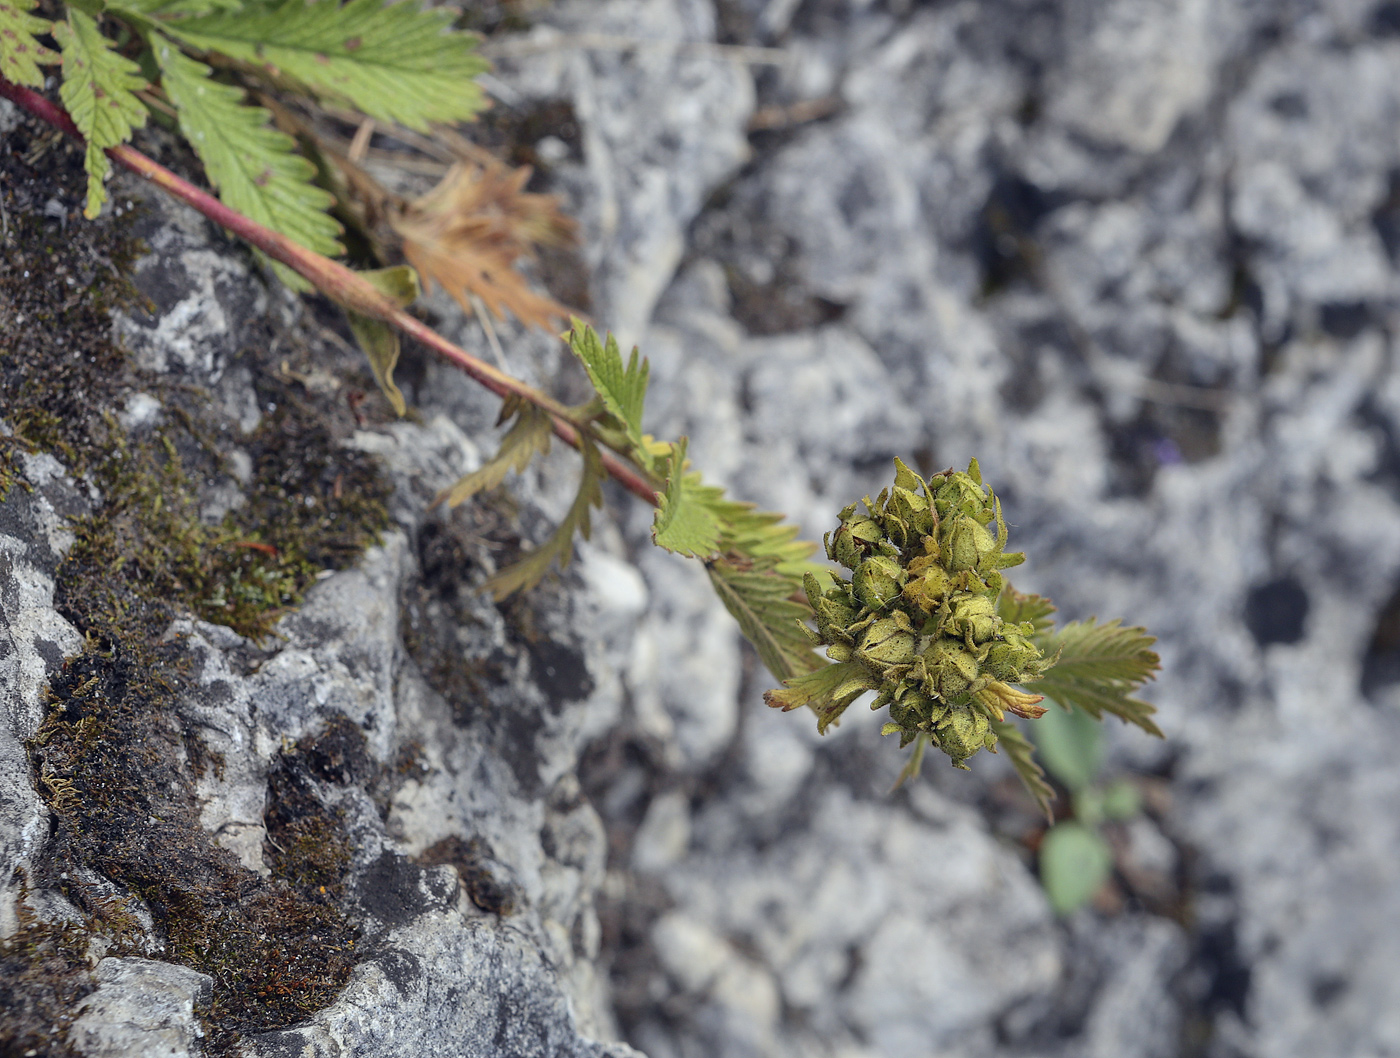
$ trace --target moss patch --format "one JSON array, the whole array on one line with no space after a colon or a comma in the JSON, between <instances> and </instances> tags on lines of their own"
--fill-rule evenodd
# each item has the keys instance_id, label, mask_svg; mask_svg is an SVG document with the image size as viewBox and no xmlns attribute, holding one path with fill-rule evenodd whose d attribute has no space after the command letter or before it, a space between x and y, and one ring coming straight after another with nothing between
<instances>
[{"instance_id":1,"label":"moss patch","mask_svg":"<svg viewBox=\"0 0 1400 1058\"><path fill-rule=\"evenodd\" d=\"M102 420L97 431L104 441L102 458L89 472L107 499L99 510L75 523L77 543L68 556L64 572L64 596L74 614L103 637L140 625L145 636L159 633L174 614L185 612L257 639L265 638L323 568L339 569L353 562L387 524L387 488L368 459L336 448L328 430L290 389L273 381L259 387L278 390L277 409L245 444L255 467L243 504L212 526L203 522L187 461L204 473L217 468L218 459L190 418L133 443L113 420Z\"/></svg>"},{"instance_id":2,"label":"moss patch","mask_svg":"<svg viewBox=\"0 0 1400 1058\"><path fill-rule=\"evenodd\" d=\"M193 736L173 706L183 680L177 644L135 656L129 650L91 651L69 662L51 684L51 709L29 748L41 793L58 819L51 858L93 869L139 899L149 911L166 949L154 953L213 976L213 999L208 1015L213 1054L231 1047L240 1031L290 1024L331 1000L351 969L357 931L321 881L334 867L309 872L298 865L305 861L345 866L350 850L337 816L324 814L315 853L299 849L266 879L242 867L230 853L214 845L199 824L199 805L194 795L194 767L186 748ZM109 913L78 886L66 886L64 895L86 915L92 931ZM273 785L269 813L277 816L280 791ZM309 814L299 804L292 812L299 817Z\"/></svg>"},{"instance_id":3,"label":"moss patch","mask_svg":"<svg viewBox=\"0 0 1400 1058\"><path fill-rule=\"evenodd\" d=\"M483 848L477 838L467 841L458 835L452 835L431 845L414 860L423 867L449 864L457 870L464 889L474 904L482 910L501 916L508 916L514 913L519 901L518 895L510 885L497 880L485 862L486 858Z\"/></svg>"},{"instance_id":4,"label":"moss patch","mask_svg":"<svg viewBox=\"0 0 1400 1058\"><path fill-rule=\"evenodd\" d=\"M276 875L312 896L340 899L353 849L345 834L342 810L326 805L318 789L322 783L343 786L364 784L378 771L368 755L362 731L344 717L333 718L322 731L301 740L291 752L284 751L274 760L269 777L268 805L265 814L267 835L263 858Z\"/></svg>"},{"instance_id":5,"label":"moss patch","mask_svg":"<svg viewBox=\"0 0 1400 1058\"><path fill-rule=\"evenodd\" d=\"M72 191L74 153L64 143L48 152L46 170L32 171L17 149L9 158L5 203L9 224L0 276L0 372L1 411L13 431L0 445L0 490L12 482L16 448L49 452L103 493L102 507L75 525L78 541L63 572L70 619L105 637L114 628L158 634L174 613L187 613L260 639L324 568L341 568L354 561L387 525L387 484L368 457L339 447L325 406L318 407L270 363L255 364L259 406L273 409L243 446L253 460L252 478L243 490L247 501L211 525L201 519L198 483L228 473L215 443L228 427L211 416L205 394L136 373L125 353L111 342L110 309L137 300L125 276L139 250L119 223L58 222L38 207L38 195ZM165 409L165 425L130 437L113 416L136 392L157 393ZM11 136L18 148L26 141L21 128ZM342 411L341 433L352 420Z\"/></svg>"},{"instance_id":6,"label":"moss patch","mask_svg":"<svg viewBox=\"0 0 1400 1058\"><path fill-rule=\"evenodd\" d=\"M0 1054L11 1055L39 1054L62 1058L76 1053L63 1042L77 1003L95 989L86 955L90 939L88 929L68 924L40 924L21 909L25 922L17 933L0 944L0 1012Z\"/></svg>"},{"instance_id":7,"label":"moss patch","mask_svg":"<svg viewBox=\"0 0 1400 1058\"><path fill-rule=\"evenodd\" d=\"M28 502L15 488L22 452L50 452L101 498L71 524L76 540L57 572L55 605L86 637L86 648L52 679L45 719L29 747L34 785L55 815L55 829L30 884L63 892L85 921L61 927L31 922L0 948L0 1052L60 1053L64 1028L57 1015L93 986L87 967L95 938L108 955L138 953L179 962L214 977L206 1050L230 1054L241 1033L293 1024L333 1000L353 968L358 929L338 904L351 849L340 814L318 800L318 756L291 751L276 762L269 788L270 879L247 870L200 827L196 783L203 770L222 766L176 707L189 682L182 646L163 639L172 619L191 615L263 638L323 569L348 566L387 524L387 485L371 460L338 444L355 425L350 409L309 391L281 368L288 356L299 366L313 360L305 348L268 354L272 338L241 354L266 413L254 435L236 439L203 392L140 373L111 339L110 308L139 298L124 276L141 249L126 233L124 218L85 223L79 213L85 179L79 151L24 121L0 148L0 189L8 224L0 266L0 414L11 432L0 440L0 502ZM252 461L243 503L217 519L204 516L213 486L233 481L223 455L236 442ZM153 394L163 407L160 424L128 432L114 416L136 393ZM94 872L118 886L123 900L78 881ZM319 365L347 377L362 369L354 360L326 364ZM144 908L154 921L154 951L135 915ZM354 737L336 727L342 748Z\"/></svg>"}]
</instances>

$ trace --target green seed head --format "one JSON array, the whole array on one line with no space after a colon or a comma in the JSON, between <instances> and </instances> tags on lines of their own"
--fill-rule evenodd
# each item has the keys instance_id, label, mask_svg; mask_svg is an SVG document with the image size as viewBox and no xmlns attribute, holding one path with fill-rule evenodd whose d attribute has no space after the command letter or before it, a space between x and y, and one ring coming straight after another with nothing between
<instances>
[{"instance_id":1,"label":"green seed head","mask_svg":"<svg viewBox=\"0 0 1400 1058\"><path fill-rule=\"evenodd\" d=\"M853 572L824 591L814 576L803 582L818 625L815 634L834 661L858 666L859 685L876 689L875 708L889 707L888 732L899 732L903 745L924 733L959 766L980 749L994 746L997 738L988 718L1001 713L984 701L992 688L1034 680L1049 664L1029 637L1030 627L1008 624L998 615L997 600L1004 584L999 570L1022 561L1023 555L1005 553L1006 530L994 492L983 484L975 460L966 472L944 471L927 482L897 460L895 482L859 513L856 504L841 511L839 526L826 537L828 558Z\"/></svg>"}]
</instances>

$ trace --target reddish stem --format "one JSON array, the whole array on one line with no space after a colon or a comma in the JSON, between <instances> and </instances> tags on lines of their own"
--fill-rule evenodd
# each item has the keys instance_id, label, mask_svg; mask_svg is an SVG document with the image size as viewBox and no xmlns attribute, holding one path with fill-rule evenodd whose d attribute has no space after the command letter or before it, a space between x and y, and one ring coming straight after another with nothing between
<instances>
[{"instance_id":1,"label":"reddish stem","mask_svg":"<svg viewBox=\"0 0 1400 1058\"><path fill-rule=\"evenodd\" d=\"M233 541L227 545L231 547L254 550L276 557L278 553L276 547L266 543L251 541Z\"/></svg>"},{"instance_id":2,"label":"reddish stem","mask_svg":"<svg viewBox=\"0 0 1400 1058\"><path fill-rule=\"evenodd\" d=\"M112 160L141 176L303 276L326 295L348 309L390 322L466 372L470 377L502 398L516 395L550 414L555 435L577 449L580 444L579 426L568 407L458 347L401 308L355 272L263 226L231 208L125 143L105 151ZM0 78L0 95L79 140L83 138L66 111L38 93ZM610 451L601 450L602 464L609 475L638 497L655 506L657 491L638 470Z\"/></svg>"}]
</instances>

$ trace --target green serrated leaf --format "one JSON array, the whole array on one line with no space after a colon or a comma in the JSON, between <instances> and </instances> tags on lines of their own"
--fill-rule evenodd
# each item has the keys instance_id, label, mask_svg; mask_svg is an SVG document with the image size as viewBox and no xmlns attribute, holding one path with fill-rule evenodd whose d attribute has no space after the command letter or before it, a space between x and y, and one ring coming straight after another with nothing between
<instances>
[{"instance_id":1,"label":"green serrated leaf","mask_svg":"<svg viewBox=\"0 0 1400 1058\"><path fill-rule=\"evenodd\" d=\"M1099 721L1081 710L1053 707L1031 727L1032 738L1049 771L1071 791L1079 791L1089 786L1094 780L1102 763L1103 753L1102 729Z\"/></svg>"},{"instance_id":2,"label":"green serrated leaf","mask_svg":"<svg viewBox=\"0 0 1400 1058\"><path fill-rule=\"evenodd\" d=\"M311 183L315 167L295 152L292 138L270 127L266 109L244 104L241 90L211 79L209 67L182 54L174 44L157 36L152 42L163 74L163 90L177 109L180 128L203 163L210 180L225 203L254 220L316 252L330 256L340 254L339 224L324 211L333 203L333 196ZM294 289L309 290L308 284L289 269L276 265L277 274Z\"/></svg>"},{"instance_id":3,"label":"green serrated leaf","mask_svg":"<svg viewBox=\"0 0 1400 1058\"><path fill-rule=\"evenodd\" d=\"M1035 747L1016 723L1009 721L992 721L991 726L998 739L998 748L1004 748L1020 779L1047 819L1051 818L1051 806L1055 798L1055 791L1045 779L1043 770L1034 758ZM1043 723L1043 719L1032 723Z\"/></svg>"},{"instance_id":4,"label":"green serrated leaf","mask_svg":"<svg viewBox=\"0 0 1400 1058\"><path fill-rule=\"evenodd\" d=\"M234 12L241 10L245 5L245 0L107 0L106 7L114 12L132 14L160 19L184 16L202 15L218 10Z\"/></svg>"},{"instance_id":5,"label":"green serrated leaf","mask_svg":"<svg viewBox=\"0 0 1400 1058\"><path fill-rule=\"evenodd\" d=\"M1160 667L1158 655L1149 648L1156 640L1139 627L1123 627L1118 619L1102 625L1091 619L1075 622L1036 640L1049 655L1058 652L1058 661L1040 679L1025 685L1027 689L1048 696L1063 705L1082 709L1097 719L1107 711L1159 737L1163 734L1150 717L1156 708L1130 696L1144 682L1153 678Z\"/></svg>"},{"instance_id":6,"label":"green serrated leaf","mask_svg":"<svg viewBox=\"0 0 1400 1058\"><path fill-rule=\"evenodd\" d=\"M1066 625L1051 636L1050 642L1061 657L1056 669L1063 675L1072 674L1078 679L1112 680L1128 683L1141 683L1153 678L1160 666L1158 655L1150 649L1156 640L1141 627L1122 627L1120 619L1099 625L1094 617Z\"/></svg>"},{"instance_id":7,"label":"green serrated leaf","mask_svg":"<svg viewBox=\"0 0 1400 1058\"><path fill-rule=\"evenodd\" d=\"M754 563L755 568L774 571L793 578L799 583L808 571L822 578L830 572L828 567L810 561L810 556L818 549L815 543L796 539L799 530L795 525L785 524L782 514L758 510L754 504L726 499L721 490L715 489L716 496L709 504L722 526L721 550L745 556Z\"/></svg>"},{"instance_id":8,"label":"green serrated leaf","mask_svg":"<svg viewBox=\"0 0 1400 1058\"><path fill-rule=\"evenodd\" d=\"M1030 622L1034 627L1034 635L1048 634L1053 628L1052 614L1057 611L1051 600L1042 596L1019 593L1008 584L1004 587L997 601L998 616L1008 623L1015 624Z\"/></svg>"},{"instance_id":9,"label":"green serrated leaf","mask_svg":"<svg viewBox=\"0 0 1400 1058\"><path fill-rule=\"evenodd\" d=\"M737 568L725 559L707 563L707 569L713 588L727 610L737 621L743 634L754 647L771 674L781 682L827 665L813 650L811 642L802 630L802 621L811 615L810 606L794 601L794 594L801 594L801 579L775 571L758 572Z\"/></svg>"},{"instance_id":10,"label":"green serrated leaf","mask_svg":"<svg viewBox=\"0 0 1400 1058\"><path fill-rule=\"evenodd\" d=\"M820 728L823 732L828 725L836 721L847 706L862 694L875 689L879 682L858 662L831 663L822 661L811 653L809 645L808 650L818 667L786 679L784 688L767 692L764 697L767 705L787 711L804 706L812 708L818 715Z\"/></svg>"},{"instance_id":11,"label":"green serrated leaf","mask_svg":"<svg viewBox=\"0 0 1400 1058\"><path fill-rule=\"evenodd\" d=\"M583 457L583 475L578 493L568 513L547 541L520 561L502 570L488 580L482 589L492 591L495 600L500 601L517 591L530 588L541 580L556 560L562 568L566 568L573 554L573 537L576 532L587 540L591 532L590 508L603 506L602 482L604 477L602 460L596 445L584 435L581 439L581 453Z\"/></svg>"},{"instance_id":12,"label":"green serrated leaf","mask_svg":"<svg viewBox=\"0 0 1400 1058\"><path fill-rule=\"evenodd\" d=\"M782 514L758 510L754 504L729 499L721 488L703 484L697 473L686 474L685 488L688 499L705 507L719 526L719 552L741 556L755 571L779 573L792 579L800 586L802 577L809 572L821 576L828 572L828 568L808 560L817 549L814 543L797 539L798 527L785 523ZM669 461L668 455L657 462L664 467Z\"/></svg>"},{"instance_id":13,"label":"green serrated leaf","mask_svg":"<svg viewBox=\"0 0 1400 1058\"><path fill-rule=\"evenodd\" d=\"M802 585L805 573L826 574L825 568L808 561L816 545L795 539L797 528L783 523L782 516L757 510L754 505L728 499L720 488L703 484L699 474L684 470L686 443L683 439L653 465L664 469L668 485L660 498L652 537L659 546L692 556L725 555L706 564L714 590L772 674L779 680L787 680L826 664L815 653L802 623L813 616Z\"/></svg>"},{"instance_id":14,"label":"green serrated leaf","mask_svg":"<svg viewBox=\"0 0 1400 1058\"><path fill-rule=\"evenodd\" d=\"M14 84L43 89L45 77L39 66L59 62L59 56L36 40L34 35L53 32L54 24L45 19L29 14L37 0L0 0L0 75Z\"/></svg>"},{"instance_id":15,"label":"green serrated leaf","mask_svg":"<svg viewBox=\"0 0 1400 1058\"><path fill-rule=\"evenodd\" d=\"M649 373L649 361L639 359L639 351L634 347L628 364L624 367L619 348L614 337L609 334L605 344L592 328L574 318L569 338L570 348L580 360L607 410L615 417L625 433L634 456L641 455L646 466L646 441L642 432L643 409Z\"/></svg>"},{"instance_id":16,"label":"green serrated leaf","mask_svg":"<svg viewBox=\"0 0 1400 1058\"><path fill-rule=\"evenodd\" d=\"M503 439L495 456L476 470L466 475L439 496L435 502L444 502L449 508L459 505L477 493L499 486L509 472L522 472L536 454L543 455L549 451L552 433L552 422L549 415L534 405L522 402L517 407L515 421Z\"/></svg>"},{"instance_id":17,"label":"green serrated leaf","mask_svg":"<svg viewBox=\"0 0 1400 1058\"><path fill-rule=\"evenodd\" d=\"M715 490L702 486L699 474L685 472L687 441L684 437L671 448L670 471L664 491L659 495L652 531L653 542L664 549L690 557L707 558L718 553L722 531L720 523L708 502Z\"/></svg>"},{"instance_id":18,"label":"green serrated leaf","mask_svg":"<svg viewBox=\"0 0 1400 1058\"><path fill-rule=\"evenodd\" d=\"M406 413L406 403L392 376L400 353L400 339L397 329L385 321L346 309L347 320L354 336L367 356L376 381L400 418ZM412 304L420 294L417 276L413 269L406 265L359 272L360 276L402 308Z\"/></svg>"},{"instance_id":19,"label":"green serrated leaf","mask_svg":"<svg viewBox=\"0 0 1400 1058\"><path fill-rule=\"evenodd\" d=\"M283 0L164 24L166 30L192 46L219 53L272 76L291 79L320 97L344 101L370 117L426 131L430 122L451 123L468 120L482 109L486 99L474 79L489 66L476 52L477 37L451 29L455 13L445 8L424 10L414 3L384 3L380 0L311 0Z\"/></svg>"},{"instance_id":20,"label":"green serrated leaf","mask_svg":"<svg viewBox=\"0 0 1400 1058\"><path fill-rule=\"evenodd\" d=\"M61 47L64 79L59 96L86 141L85 168L88 175L88 189L84 215L91 220L97 216L106 197L104 182L111 166L105 150L130 140L134 129L145 124L147 111L133 92L147 87L138 65L113 51L113 43L102 35L95 20L70 6L66 21L55 23L52 32Z\"/></svg>"},{"instance_id":21,"label":"green serrated leaf","mask_svg":"<svg viewBox=\"0 0 1400 1058\"><path fill-rule=\"evenodd\" d=\"M1111 850L1098 834L1076 822L1068 821L1052 827L1045 836L1040 849L1040 870L1042 882L1053 909L1059 915L1067 915L1087 903L1109 877L1113 861Z\"/></svg>"}]
</instances>

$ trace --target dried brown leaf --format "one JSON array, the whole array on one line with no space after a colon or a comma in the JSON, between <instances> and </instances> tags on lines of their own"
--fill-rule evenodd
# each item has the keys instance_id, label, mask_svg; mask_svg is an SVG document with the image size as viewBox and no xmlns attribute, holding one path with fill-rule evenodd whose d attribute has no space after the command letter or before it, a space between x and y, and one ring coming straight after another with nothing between
<instances>
[{"instance_id":1,"label":"dried brown leaf","mask_svg":"<svg viewBox=\"0 0 1400 1058\"><path fill-rule=\"evenodd\" d=\"M519 260L532 258L535 246L571 244L575 239L576 223L561 212L556 196L524 192L532 170L462 163L454 166L432 192L410 204L392 223L402 238L404 255L422 277L426 288L436 281L469 312L473 312L473 295L501 320L507 310L525 325L548 329L569 316L569 310L551 298L533 291L516 267Z\"/></svg>"}]
</instances>

